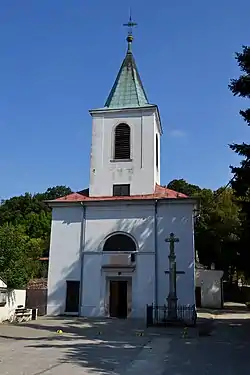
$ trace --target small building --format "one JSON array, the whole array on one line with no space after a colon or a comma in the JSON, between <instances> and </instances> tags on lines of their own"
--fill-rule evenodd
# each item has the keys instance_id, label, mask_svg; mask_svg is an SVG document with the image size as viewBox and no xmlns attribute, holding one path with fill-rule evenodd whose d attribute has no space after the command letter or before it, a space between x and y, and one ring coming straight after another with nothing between
<instances>
[{"instance_id":1,"label":"small building","mask_svg":"<svg viewBox=\"0 0 250 375\"><path fill-rule=\"evenodd\" d=\"M197 307L212 308L223 308L223 290L222 283L223 271L219 270L211 269L205 269L205 267L197 263L196 268L196 276L195 280L196 284L196 303Z\"/></svg>"},{"instance_id":2,"label":"small building","mask_svg":"<svg viewBox=\"0 0 250 375\"><path fill-rule=\"evenodd\" d=\"M178 305L195 305L194 234L194 209L197 202L183 194L171 190L160 184L160 139L163 131L158 106L149 102L136 65L132 50L133 37L129 33L127 52L116 79L104 106L90 111L92 118L92 142L90 162L90 184L88 189L48 202L52 209L52 220L48 280L48 291L47 314L52 315L66 314L92 317L144 317L147 304L165 305L169 290L169 278L166 274L168 267L169 244L164 242L171 232L180 240L175 246L177 270L177 291Z\"/></svg>"},{"instance_id":3,"label":"small building","mask_svg":"<svg viewBox=\"0 0 250 375\"><path fill-rule=\"evenodd\" d=\"M18 306L25 306L26 292L26 290L8 289L7 285L1 278L0 280L0 322L7 321L5 320L10 320L14 317L15 311Z\"/></svg>"}]
</instances>

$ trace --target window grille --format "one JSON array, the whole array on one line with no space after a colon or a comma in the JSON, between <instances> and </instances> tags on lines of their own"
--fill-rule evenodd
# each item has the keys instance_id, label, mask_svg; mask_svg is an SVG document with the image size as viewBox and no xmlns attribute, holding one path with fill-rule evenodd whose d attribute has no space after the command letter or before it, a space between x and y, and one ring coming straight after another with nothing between
<instances>
[{"instance_id":1,"label":"window grille","mask_svg":"<svg viewBox=\"0 0 250 375\"><path fill-rule=\"evenodd\" d=\"M122 124L117 125L115 129L115 142L114 159L122 159L120 160L126 159L130 159L130 127L126 124L122 123Z\"/></svg>"},{"instance_id":2,"label":"window grille","mask_svg":"<svg viewBox=\"0 0 250 375\"><path fill-rule=\"evenodd\" d=\"M130 194L130 185L128 184L116 184L118 185L113 185L113 196L129 196Z\"/></svg>"}]
</instances>

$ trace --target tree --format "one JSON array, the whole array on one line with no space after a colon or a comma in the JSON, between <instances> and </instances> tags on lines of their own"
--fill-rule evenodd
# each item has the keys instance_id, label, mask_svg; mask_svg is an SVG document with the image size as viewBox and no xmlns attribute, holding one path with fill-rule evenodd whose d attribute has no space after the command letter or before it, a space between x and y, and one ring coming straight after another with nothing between
<instances>
[{"instance_id":1,"label":"tree","mask_svg":"<svg viewBox=\"0 0 250 375\"><path fill-rule=\"evenodd\" d=\"M48 188L45 193L40 194L36 194L35 197L39 200L52 200L68 195L72 193L72 191L69 187L63 186L54 186L56 187Z\"/></svg>"},{"instance_id":2,"label":"tree","mask_svg":"<svg viewBox=\"0 0 250 375\"><path fill-rule=\"evenodd\" d=\"M11 224L6 224L0 227L0 274L10 288L21 288L25 287L28 281L35 276L39 269L40 265L39 260L42 250L41 240L37 239L31 239L26 235L23 226L14 226Z\"/></svg>"},{"instance_id":3,"label":"tree","mask_svg":"<svg viewBox=\"0 0 250 375\"><path fill-rule=\"evenodd\" d=\"M233 190L229 188L221 188L216 191L212 191L204 188L199 195L200 201L200 215L195 226L195 240L196 248L198 252L200 260L203 264L210 266L213 262L217 269L221 269L229 276L234 273L237 267L238 257L237 252L239 235L241 226L240 213L240 209L234 200Z\"/></svg>"},{"instance_id":4,"label":"tree","mask_svg":"<svg viewBox=\"0 0 250 375\"><path fill-rule=\"evenodd\" d=\"M68 194L72 193L71 189L67 187L63 186L57 186L52 188L48 188L45 193L40 193L33 195L29 193L16 197L11 198L2 202L0 206L0 225L3 225L5 223L10 223L14 225L23 225L27 228L28 234L32 236L37 237L38 235L37 230L44 233L49 231L51 215L51 210L49 206L43 201L48 200L52 200ZM38 228L39 224L42 228ZM36 220L36 225L34 224ZM33 225L33 228L30 227Z\"/></svg>"},{"instance_id":5,"label":"tree","mask_svg":"<svg viewBox=\"0 0 250 375\"><path fill-rule=\"evenodd\" d=\"M199 210L193 214L196 218L195 223L195 248L198 253L200 262L209 267L214 263L216 268L224 270L226 274L230 276L237 266L238 259L237 254L237 246L240 228L241 227L240 210L234 199L233 190L229 188L221 188L216 191L208 189L201 189L199 186L190 184L184 179L170 181L167 187L196 198L199 203Z\"/></svg>"},{"instance_id":6,"label":"tree","mask_svg":"<svg viewBox=\"0 0 250 375\"><path fill-rule=\"evenodd\" d=\"M50 239L51 215L51 209L43 200L52 200L71 193L71 189L64 186L57 186L52 188L47 189L45 193L39 193L34 195L27 193L21 196L11 198L2 202L0 206L0 234L1 238L0 249L1 254L0 269L1 276L5 277L10 286L19 286L24 284L27 279L41 275L43 265L36 259L41 256L48 256Z\"/></svg>"},{"instance_id":7,"label":"tree","mask_svg":"<svg viewBox=\"0 0 250 375\"><path fill-rule=\"evenodd\" d=\"M250 198L250 144L243 143L241 144L233 144L229 147L239 155L243 157L240 167L231 167L232 171L235 175L232 185L236 193L239 197ZM242 97L250 99L250 47L244 46L242 52L236 54L236 59L241 70L243 74L237 79L232 79L229 85L230 90L232 91L233 95ZM250 108L240 111L240 115L241 115L249 127L250 125Z\"/></svg>"},{"instance_id":8,"label":"tree","mask_svg":"<svg viewBox=\"0 0 250 375\"><path fill-rule=\"evenodd\" d=\"M185 194L189 196L192 196L196 194L201 191L201 189L200 187L196 185L190 184L186 181L183 179L173 179L167 186L167 188L177 191L177 192Z\"/></svg>"},{"instance_id":9,"label":"tree","mask_svg":"<svg viewBox=\"0 0 250 375\"><path fill-rule=\"evenodd\" d=\"M243 218L243 222L241 236L241 250L240 254L241 260L241 267L244 268L244 272L249 278L250 274L250 269L249 265L250 259L249 245L250 239L250 145L244 142L241 144L231 144L230 148L243 158L239 167L231 167L231 170L234 175L234 179L232 182L232 187L234 190L242 209ZM250 98L250 47L244 45L240 53L236 53L236 59L239 67L242 73L238 79L232 79L229 85L229 88L234 95L248 99ZM240 114L249 127L250 125L250 107L244 110L240 110Z\"/></svg>"}]
</instances>

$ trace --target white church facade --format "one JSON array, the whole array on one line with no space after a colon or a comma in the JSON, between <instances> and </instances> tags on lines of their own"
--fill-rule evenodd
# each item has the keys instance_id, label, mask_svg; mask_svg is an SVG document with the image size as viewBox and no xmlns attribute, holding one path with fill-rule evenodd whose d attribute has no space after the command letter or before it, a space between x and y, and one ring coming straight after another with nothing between
<instances>
[{"instance_id":1,"label":"white church facade","mask_svg":"<svg viewBox=\"0 0 250 375\"><path fill-rule=\"evenodd\" d=\"M160 185L160 141L162 129L158 107L149 103L136 66L132 51L132 36L130 32L127 38L128 46L127 52L119 72L104 107L90 111L92 118L92 138L89 188L49 202L52 208L52 221L48 279L48 292L47 315L69 314L90 317L144 317L146 304L164 305L169 292L169 278L166 273L169 269L169 244L165 241L171 232L180 240L175 245L177 270L176 287L178 305L195 305L195 299L194 210L197 201Z\"/></svg>"}]
</instances>

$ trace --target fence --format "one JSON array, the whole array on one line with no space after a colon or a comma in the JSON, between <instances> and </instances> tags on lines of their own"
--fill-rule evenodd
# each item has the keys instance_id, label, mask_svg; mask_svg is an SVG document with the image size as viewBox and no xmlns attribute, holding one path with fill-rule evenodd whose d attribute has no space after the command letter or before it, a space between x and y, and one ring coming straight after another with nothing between
<instances>
[{"instance_id":1,"label":"fence","mask_svg":"<svg viewBox=\"0 0 250 375\"><path fill-rule=\"evenodd\" d=\"M197 317L196 309L195 305L189 306L191 305L181 305L177 306L176 317L177 318L173 319L167 305L160 306L156 306L152 304L153 305L147 305L146 310L146 321L147 327L159 325L166 326L170 324L182 324L191 326L195 326Z\"/></svg>"},{"instance_id":2,"label":"fence","mask_svg":"<svg viewBox=\"0 0 250 375\"><path fill-rule=\"evenodd\" d=\"M38 314L39 316L44 315L46 315L47 309L47 280L45 279L38 279L30 281L30 282L27 287L26 300L26 307L29 308L34 309L34 308L38 309Z\"/></svg>"}]
</instances>

